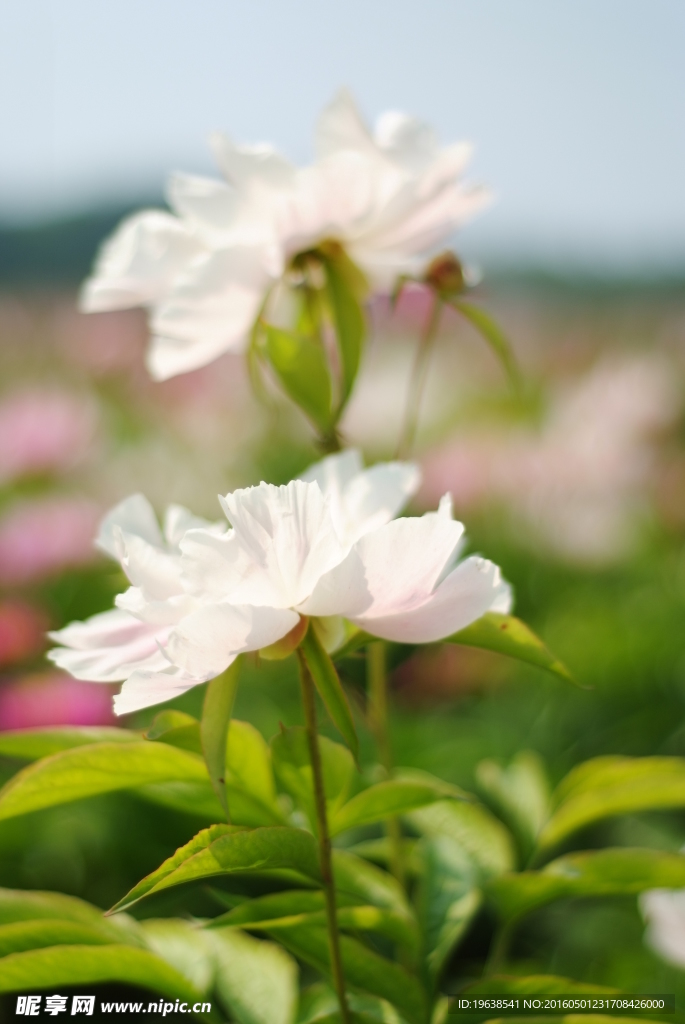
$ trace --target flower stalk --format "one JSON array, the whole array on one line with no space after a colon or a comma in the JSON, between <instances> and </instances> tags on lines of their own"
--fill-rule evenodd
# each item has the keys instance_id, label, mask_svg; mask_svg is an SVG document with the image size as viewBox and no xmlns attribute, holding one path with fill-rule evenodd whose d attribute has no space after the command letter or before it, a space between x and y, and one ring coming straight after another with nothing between
<instances>
[{"instance_id":1,"label":"flower stalk","mask_svg":"<svg viewBox=\"0 0 685 1024\"><path fill-rule=\"evenodd\" d=\"M386 645L382 640L369 645L367 649L368 713L369 724L375 738L381 764L390 778L393 771L393 762L388 723L388 704L386 658ZM397 881L404 887L406 877L402 847L402 838L400 824L397 817L387 819L385 826L390 849L390 869Z\"/></svg>"},{"instance_id":2,"label":"flower stalk","mask_svg":"<svg viewBox=\"0 0 685 1024\"><path fill-rule=\"evenodd\" d=\"M419 413L429 362L443 307L443 302L440 296L435 293L431 307L417 350L412 370L404 422L397 450L397 458L408 458L413 448L417 430Z\"/></svg>"},{"instance_id":3,"label":"flower stalk","mask_svg":"<svg viewBox=\"0 0 685 1024\"><path fill-rule=\"evenodd\" d=\"M297 652L300 674L302 698L313 781L320 866L324 893L332 977L339 1004L342 1024L353 1024L348 1005L340 946L340 939L338 927L335 889L332 866L331 843L328 826L323 773L318 739L314 683L301 648Z\"/></svg>"}]
</instances>

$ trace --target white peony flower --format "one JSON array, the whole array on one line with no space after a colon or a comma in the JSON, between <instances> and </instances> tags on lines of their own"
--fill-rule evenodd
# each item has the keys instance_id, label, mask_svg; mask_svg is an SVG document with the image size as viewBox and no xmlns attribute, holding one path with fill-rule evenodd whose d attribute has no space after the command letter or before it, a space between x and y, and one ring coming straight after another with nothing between
<instances>
[{"instance_id":1,"label":"white peony flower","mask_svg":"<svg viewBox=\"0 0 685 1024\"><path fill-rule=\"evenodd\" d=\"M642 894L639 901L641 912L647 923L645 941L663 959L681 968L685 968L685 890L677 890L655 889Z\"/></svg>"},{"instance_id":2,"label":"white peony flower","mask_svg":"<svg viewBox=\"0 0 685 1024\"><path fill-rule=\"evenodd\" d=\"M226 182L179 174L172 177L167 194L173 214L146 210L126 220L103 247L91 278L83 285L82 306L87 312L143 305L150 307L153 338L147 362L152 376L160 380L203 366L225 352L241 352L271 287L282 277L293 257L326 241L337 241L366 274L372 286L388 290L399 274L420 274L432 256L448 242L454 231L490 201L485 189L466 186L460 179L472 151L466 143L441 149L430 127L403 114L383 114L372 135L349 95L343 91L322 114L317 130L318 162L298 170L269 146L237 146L224 136L216 135L211 142Z\"/></svg>"},{"instance_id":3,"label":"white peony flower","mask_svg":"<svg viewBox=\"0 0 685 1024\"><path fill-rule=\"evenodd\" d=\"M225 523L212 525L177 506L169 507L161 533L152 508L144 497L136 495L119 504L103 521L95 544L120 563L133 586L116 598L117 608L50 634L60 645L48 655L55 664L80 679L108 683L125 680L121 693L115 699L115 710L119 715L167 700L210 678L214 673L191 674L171 662L167 647L172 628L215 596L190 591L183 576L180 544L187 531L201 529L204 537L217 539L228 529ZM416 465L393 463L364 469L360 455L355 450L330 456L310 468L305 475L325 497L341 553L347 550L359 536L391 520L417 490L420 480ZM282 615L265 611L258 625L264 633L248 631L244 642L266 647L274 630L279 634Z\"/></svg>"}]
</instances>

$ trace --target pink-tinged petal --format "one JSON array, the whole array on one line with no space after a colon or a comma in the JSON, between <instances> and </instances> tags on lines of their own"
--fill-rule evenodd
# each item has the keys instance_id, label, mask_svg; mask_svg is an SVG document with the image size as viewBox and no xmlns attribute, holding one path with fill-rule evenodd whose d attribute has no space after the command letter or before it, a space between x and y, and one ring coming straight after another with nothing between
<instances>
[{"instance_id":1,"label":"pink-tinged petal","mask_svg":"<svg viewBox=\"0 0 685 1024\"><path fill-rule=\"evenodd\" d=\"M147 360L148 368L155 379L161 380L204 366L226 352L240 351L244 348L264 297L265 289L271 279L265 268L266 257L263 246L236 246L216 251L197 261L176 283L163 302L156 308L152 320L153 337Z\"/></svg>"},{"instance_id":2,"label":"pink-tinged petal","mask_svg":"<svg viewBox=\"0 0 685 1024\"><path fill-rule=\"evenodd\" d=\"M244 189L256 179L277 188L285 187L291 183L296 172L292 164L276 150L268 144L245 145L235 145L229 137L221 133L214 133L210 139L210 144L218 165L227 180L238 189Z\"/></svg>"},{"instance_id":3,"label":"pink-tinged petal","mask_svg":"<svg viewBox=\"0 0 685 1024\"><path fill-rule=\"evenodd\" d=\"M276 642L292 630L300 619L293 610L224 604L205 605L183 620L170 635L167 652L173 663L196 678L208 679L219 674L228 667L239 653L257 650Z\"/></svg>"},{"instance_id":4,"label":"pink-tinged petal","mask_svg":"<svg viewBox=\"0 0 685 1024\"><path fill-rule=\"evenodd\" d=\"M467 626L489 611L509 612L511 605L511 591L508 584L501 579L499 568L489 561L476 557L471 557L458 565L425 601L419 606L384 615L366 614L352 618L355 623L373 635L389 640L406 643L426 643L438 641Z\"/></svg>"},{"instance_id":5,"label":"pink-tinged petal","mask_svg":"<svg viewBox=\"0 0 685 1024\"><path fill-rule=\"evenodd\" d=\"M126 678L133 672L141 669L155 671L168 667L169 661L162 653L159 647L166 642L170 628L161 628L141 622L125 612L117 609L97 615L84 622L75 622L60 630L49 634L50 638L63 645L50 651L47 656L50 661L79 679L95 682L115 682Z\"/></svg>"},{"instance_id":6,"label":"pink-tinged petal","mask_svg":"<svg viewBox=\"0 0 685 1024\"><path fill-rule=\"evenodd\" d=\"M178 173L171 176L167 186L167 197L173 210L195 228L209 244L216 243L224 235L230 232L234 226L239 199L235 191L222 182L193 175Z\"/></svg>"},{"instance_id":7,"label":"pink-tinged petal","mask_svg":"<svg viewBox=\"0 0 685 1024\"><path fill-rule=\"evenodd\" d=\"M136 671L125 681L119 694L113 699L114 713L118 716L128 714L172 699L181 695L191 688L205 681L191 676L179 669L168 666L166 670L157 672Z\"/></svg>"},{"instance_id":8,"label":"pink-tinged petal","mask_svg":"<svg viewBox=\"0 0 685 1024\"><path fill-rule=\"evenodd\" d=\"M139 537L157 547L162 547L162 538L155 513L147 498L140 494L134 494L115 506L101 521L95 545L118 561L121 557L120 536L121 531Z\"/></svg>"},{"instance_id":9,"label":"pink-tinged petal","mask_svg":"<svg viewBox=\"0 0 685 1024\"><path fill-rule=\"evenodd\" d=\"M374 142L357 106L349 92L343 88L319 116L315 132L315 143L317 155L321 158L347 150L354 150L366 153L375 153L376 149Z\"/></svg>"},{"instance_id":10,"label":"pink-tinged petal","mask_svg":"<svg viewBox=\"0 0 685 1024\"><path fill-rule=\"evenodd\" d=\"M160 299L178 273L192 260L203 251L203 246L180 220L162 211L151 210L141 212L123 221L112 236L105 242L98 256L93 274L85 283L81 293L80 304L83 311L90 312L128 308L133 306L148 305Z\"/></svg>"},{"instance_id":11,"label":"pink-tinged petal","mask_svg":"<svg viewBox=\"0 0 685 1024\"><path fill-rule=\"evenodd\" d=\"M415 464L394 462L375 465L362 472L350 483L343 496L345 513L348 526L347 539L351 542L391 521L417 491L421 480L420 470Z\"/></svg>"},{"instance_id":12,"label":"pink-tinged petal","mask_svg":"<svg viewBox=\"0 0 685 1024\"><path fill-rule=\"evenodd\" d=\"M402 612L419 606L426 601L443 575L453 564L463 533L462 524L434 514L425 517L397 519L361 538L343 562L321 578L309 599L302 602L299 608L305 614L320 616L339 615L354 619L362 615L380 616Z\"/></svg>"},{"instance_id":13,"label":"pink-tinged petal","mask_svg":"<svg viewBox=\"0 0 685 1024\"><path fill-rule=\"evenodd\" d=\"M241 579L231 593L231 602L277 607L294 607L310 595L320 577L343 559L345 550L338 537L331 518L328 501L324 498L318 484L295 480L282 487L265 484L233 492L222 499L222 504L248 562Z\"/></svg>"}]
</instances>

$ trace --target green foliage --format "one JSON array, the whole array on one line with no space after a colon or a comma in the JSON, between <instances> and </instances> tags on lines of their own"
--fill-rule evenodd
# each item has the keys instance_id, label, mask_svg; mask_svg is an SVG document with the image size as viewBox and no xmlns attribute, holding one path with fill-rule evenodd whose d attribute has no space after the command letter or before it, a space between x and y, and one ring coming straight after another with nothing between
<instances>
[{"instance_id":1,"label":"green foliage","mask_svg":"<svg viewBox=\"0 0 685 1024\"><path fill-rule=\"evenodd\" d=\"M310 627L303 640L301 647L306 663L316 687L334 724L357 760L359 747L356 730L348 700L330 656L323 647L314 629Z\"/></svg>"},{"instance_id":2,"label":"green foliage","mask_svg":"<svg viewBox=\"0 0 685 1024\"><path fill-rule=\"evenodd\" d=\"M471 625L446 638L444 642L458 644L480 648L503 654L539 667L569 681L573 681L571 674L559 659L555 657L526 624L516 617L495 612L488 612Z\"/></svg>"},{"instance_id":3,"label":"green foliage","mask_svg":"<svg viewBox=\"0 0 685 1024\"><path fill-rule=\"evenodd\" d=\"M425 971L434 986L450 955L480 908L482 897L478 884L477 872L471 859L460 846L442 836L421 841L419 855L423 861L419 885L418 904L424 942Z\"/></svg>"},{"instance_id":4,"label":"green foliage","mask_svg":"<svg viewBox=\"0 0 685 1024\"><path fill-rule=\"evenodd\" d=\"M30 729L4 732L0 732L0 755L18 759L34 761L75 747L92 745L98 743L130 743L140 738L136 733L122 728L90 726L82 727L63 727Z\"/></svg>"},{"instance_id":5,"label":"green foliage","mask_svg":"<svg viewBox=\"0 0 685 1024\"><path fill-rule=\"evenodd\" d=\"M237 931L225 930L211 934L217 967L216 980L217 993L223 1005L239 1024L294 1024L298 999L298 972L296 962L281 947L270 942L260 941Z\"/></svg>"},{"instance_id":6,"label":"green foliage","mask_svg":"<svg viewBox=\"0 0 685 1024\"><path fill-rule=\"evenodd\" d=\"M280 784L293 800L296 806L306 814L311 828L315 829L314 789L306 731L302 726L283 730L271 740L273 765ZM353 782L355 771L354 761L348 749L322 736L319 740L319 744L328 814L332 817L346 800Z\"/></svg>"},{"instance_id":7,"label":"green foliage","mask_svg":"<svg viewBox=\"0 0 685 1024\"><path fill-rule=\"evenodd\" d=\"M230 814L226 790L226 749L230 722L240 668L239 657L224 673L209 682L206 691L200 728L201 745L210 781L229 822Z\"/></svg>"},{"instance_id":8,"label":"green foliage","mask_svg":"<svg viewBox=\"0 0 685 1024\"><path fill-rule=\"evenodd\" d=\"M331 815L330 828L332 835L404 814L442 799L445 795L446 786L438 780L432 782L427 776L418 780L397 778L382 782L365 789Z\"/></svg>"},{"instance_id":9,"label":"green foliage","mask_svg":"<svg viewBox=\"0 0 685 1024\"><path fill-rule=\"evenodd\" d=\"M505 769L492 760L483 760L476 768L476 780L484 796L513 831L518 841L524 862L528 859L535 845L537 837L549 814L550 789L543 763L537 754L530 751L521 751Z\"/></svg>"},{"instance_id":10,"label":"green foliage","mask_svg":"<svg viewBox=\"0 0 685 1024\"><path fill-rule=\"evenodd\" d=\"M332 424L332 401L330 377L324 349L320 343L308 337L295 334L270 325L265 325L266 341L266 350L269 359L286 393L304 412L322 433L328 433Z\"/></svg>"}]
</instances>

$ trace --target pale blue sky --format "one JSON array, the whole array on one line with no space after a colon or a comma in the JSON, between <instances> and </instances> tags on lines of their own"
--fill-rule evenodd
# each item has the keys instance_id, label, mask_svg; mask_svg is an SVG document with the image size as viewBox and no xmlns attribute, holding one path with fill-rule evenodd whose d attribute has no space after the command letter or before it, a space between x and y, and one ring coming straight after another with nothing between
<instances>
[{"instance_id":1,"label":"pale blue sky","mask_svg":"<svg viewBox=\"0 0 685 1024\"><path fill-rule=\"evenodd\" d=\"M298 161L311 156L311 131L317 111L342 84L350 87L371 119L386 108L405 109L432 121L446 141L466 136L478 144L472 175L494 186L500 202L463 234L467 252L597 262L662 264L685 256L685 0L219 0L0 0L0 220L23 220L85 208L103 200L156 194L170 169L210 172L206 135L218 127L245 141L272 140Z\"/></svg>"}]
</instances>

